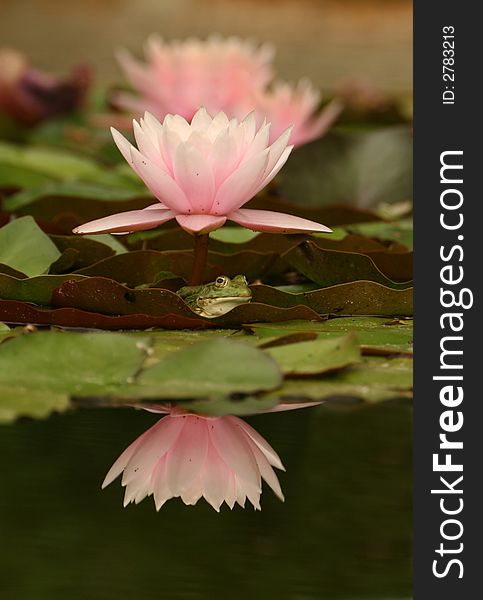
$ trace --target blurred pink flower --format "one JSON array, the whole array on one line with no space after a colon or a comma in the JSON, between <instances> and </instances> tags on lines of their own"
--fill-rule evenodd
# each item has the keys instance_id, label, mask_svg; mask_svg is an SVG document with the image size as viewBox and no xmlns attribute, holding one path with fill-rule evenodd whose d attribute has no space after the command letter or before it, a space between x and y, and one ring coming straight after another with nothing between
<instances>
[{"instance_id":1,"label":"blurred pink flower","mask_svg":"<svg viewBox=\"0 0 483 600\"><path fill-rule=\"evenodd\" d=\"M269 146L270 124L263 123L257 131L253 112L240 122L236 119L229 120L222 111L212 119L203 107L194 115L191 125L180 115L168 115L161 124L148 112L139 124L134 120L134 132L139 150L135 148L117 130L112 130L114 139L124 157L160 202L141 210L129 211L102 218L80 226L73 231L82 234L110 232L121 233L154 228L174 218L183 229L193 234L204 234L221 227L229 219L247 228L259 231L291 233L296 232L331 232L326 226L301 218L276 212L240 208L272 180L286 161L292 149L288 144L290 130L286 131Z\"/></svg>"},{"instance_id":2,"label":"blurred pink flower","mask_svg":"<svg viewBox=\"0 0 483 600\"><path fill-rule=\"evenodd\" d=\"M342 111L342 103L335 99L317 114L321 99L320 91L316 90L308 79L302 79L295 86L285 82L277 82L269 89L256 92L253 98L246 105L242 113L249 108L254 108L259 122L264 119L271 124L270 135L270 143L289 127L293 127L290 142L297 147L323 136L332 125Z\"/></svg>"},{"instance_id":3,"label":"blurred pink flower","mask_svg":"<svg viewBox=\"0 0 483 600\"><path fill-rule=\"evenodd\" d=\"M257 48L252 42L231 37L225 39L214 34L205 41L193 38L182 41L165 42L159 37L153 36L148 39L145 48L146 64L139 62L126 51L119 52L118 58L125 75L140 97L120 92L114 101L117 105L141 115L147 110L154 114L159 120L170 114L178 114L190 121L201 105L213 114L222 111L233 117L233 108L250 93L266 86L272 77L273 48L266 44Z\"/></svg>"},{"instance_id":4,"label":"blurred pink flower","mask_svg":"<svg viewBox=\"0 0 483 600\"><path fill-rule=\"evenodd\" d=\"M211 36L206 41L195 39L167 42L153 36L148 41L145 49L146 63L139 62L126 51L122 51L117 55L122 68L137 95L127 92L117 92L113 99L114 105L140 116L147 110L162 120L168 114L178 114L190 121L198 108L204 106L211 115L223 111L230 117L242 118L251 111L255 110L258 126L264 119L272 125L270 142L276 140L288 127L293 126L290 142L296 147L322 136L334 122L341 111L341 103L334 101L318 114L320 95L307 78L294 85L277 81L270 86L274 75L272 64L274 52L272 47L266 44L257 48L253 43L233 37L224 39L219 36Z\"/></svg>"},{"instance_id":5,"label":"blurred pink flower","mask_svg":"<svg viewBox=\"0 0 483 600\"><path fill-rule=\"evenodd\" d=\"M26 57L16 50L5 48L0 50L0 111L22 124L33 125L59 114L70 112L79 106L83 102L91 80L90 70L85 65L80 65L74 68L68 77L60 78L43 72L31 67Z\"/></svg>"},{"instance_id":6,"label":"blurred pink flower","mask_svg":"<svg viewBox=\"0 0 483 600\"><path fill-rule=\"evenodd\" d=\"M102 488L106 487L122 473L122 484L125 488L124 507L133 502L137 504L147 497L153 495L157 511L167 500L179 496L186 505L195 505L202 496L218 512L224 501L232 509L236 503L244 507L247 498L259 511L263 479L283 502L284 497L277 477L272 467L285 470L278 455L264 438L242 419L234 416L206 417L189 413L181 408L164 405L152 405L149 411L169 413L134 441L117 459L105 477ZM313 403L302 403L294 405L280 405L274 410L287 410L315 405Z\"/></svg>"}]
</instances>

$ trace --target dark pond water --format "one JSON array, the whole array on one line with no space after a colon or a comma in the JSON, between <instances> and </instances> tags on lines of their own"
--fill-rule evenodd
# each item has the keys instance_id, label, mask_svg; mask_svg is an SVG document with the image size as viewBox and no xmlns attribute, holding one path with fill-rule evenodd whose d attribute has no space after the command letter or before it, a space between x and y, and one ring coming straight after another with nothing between
<instances>
[{"instance_id":1,"label":"dark pond water","mask_svg":"<svg viewBox=\"0 0 483 600\"><path fill-rule=\"evenodd\" d=\"M0 461L3 485L0 497L0 597L4 600L155 600L279 599L283 600L380 599L407 599L410 595L411 491L411 412L405 404L337 410L326 407L253 417L246 419L277 449L288 471L279 476L286 498L284 505L264 486L261 511L223 508L219 515L202 500L194 507L186 507L178 500L171 500L156 514L152 498L122 509L123 491L118 480L101 493L100 484L113 461L128 444L157 420L157 415L130 409L84 409L40 421L25 420L0 428Z\"/></svg>"}]
</instances>

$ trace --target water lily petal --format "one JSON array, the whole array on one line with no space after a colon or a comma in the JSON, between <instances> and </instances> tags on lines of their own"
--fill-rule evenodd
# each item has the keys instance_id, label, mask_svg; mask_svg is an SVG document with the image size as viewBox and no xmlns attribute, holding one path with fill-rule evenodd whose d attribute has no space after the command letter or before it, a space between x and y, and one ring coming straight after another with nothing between
<instances>
[{"instance_id":1,"label":"water lily petal","mask_svg":"<svg viewBox=\"0 0 483 600\"><path fill-rule=\"evenodd\" d=\"M207 161L198 148L189 143L182 143L177 147L173 165L175 178L178 184L189 200L194 213L208 213L211 207L213 202L215 186L213 173Z\"/></svg>"},{"instance_id":2,"label":"water lily petal","mask_svg":"<svg viewBox=\"0 0 483 600\"><path fill-rule=\"evenodd\" d=\"M170 175L158 167L136 149L132 146L131 151L131 157L136 171L150 190L158 199L177 212L190 212L192 208L190 203L183 191Z\"/></svg>"},{"instance_id":3,"label":"water lily petal","mask_svg":"<svg viewBox=\"0 0 483 600\"><path fill-rule=\"evenodd\" d=\"M226 221L226 217L222 216L206 215L201 215L177 215L176 219L179 225L186 231L191 234L204 234L222 227Z\"/></svg>"},{"instance_id":4,"label":"water lily petal","mask_svg":"<svg viewBox=\"0 0 483 600\"><path fill-rule=\"evenodd\" d=\"M254 442L267 458L270 464L281 470L286 471L278 455L268 442L252 427L245 421L237 417L230 416L227 417L233 426L240 428L243 432L246 435Z\"/></svg>"},{"instance_id":5,"label":"water lily petal","mask_svg":"<svg viewBox=\"0 0 483 600\"><path fill-rule=\"evenodd\" d=\"M167 206L165 205L160 201L159 201L156 203L148 206L141 210L153 210L162 209L169 210Z\"/></svg>"},{"instance_id":6,"label":"water lily petal","mask_svg":"<svg viewBox=\"0 0 483 600\"><path fill-rule=\"evenodd\" d=\"M193 482L199 474L205 461L206 455L208 448L208 433L205 419L195 416L188 418L185 416L180 416L177 420L186 420L185 424L181 432L172 448L168 454L166 461L167 471L167 483L169 488L174 496L179 496L189 489Z\"/></svg>"},{"instance_id":7,"label":"water lily petal","mask_svg":"<svg viewBox=\"0 0 483 600\"><path fill-rule=\"evenodd\" d=\"M201 479L203 490L203 494L205 498L214 509L219 512L221 505L226 498L230 499L231 494L228 493L231 489L230 470L222 460L212 444L210 442L204 466L201 475Z\"/></svg>"},{"instance_id":8,"label":"water lily petal","mask_svg":"<svg viewBox=\"0 0 483 600\"><path fill-rule=\"evenodd\" d=\"M176 212L159 207L154 208L139 210L128 211L112 215L86 223L74 229L73 232L77 234L112 233L127 233L133 231L152 229L172 219L176 216Z\"/></svg>"},{"instance_id":9,"label":"water lily petal","mask_svg":"<svg viewBox=\"0 0 483 600\"><path fill-rule=\"evenodd\" d=\"M229 422L223 419L210 420L208 429L212 443L221 458L227 465L231 469L236 473L237 479L251 485L255 488L261 490L261 480L256 461L243 433L237 428L231 427Z\"/></svg>"},{"instance_id":10,"label":"water lily petal","mask_svg":"<svg viewBox=\"0 0 483 600\"><path fill-rule=\"evenodd\" d=\"M196 113L191 121L191 126L193 130L199 131L203 131L208 129L212 123L213 120L204 107L202 106Z\"/></svg>"},{"instance_id":11,"label":"water lily petal","mask_svg":"<svg viewBox=\"0 0 483 600\"><path fill-rule=\"evenodd\" d=\"M228 215L228 219L255 231L287 233L312 232L321 232L328 233L332 230L325 226L309 220L287 214L270 211L250 209L240 209Z\"/></svg>"},{"instance_id":12,"label":"water lily petal","mask_svg":"<svg viewBox=\"0 0 483 600\"><path fill-rule=\"evenodd\" d=\"M150 480L152 483L153 493L155 502L156 510L159 511L166 501L172 498L173 496L167 485L166 468L166 457L162 457L155 466Z\"/></svg>"},{"instance_id":13,"label":"water lily petal","mask_svg":"<svg viewBox=\"0 0 483 600\"><path fill-rule=\"evenodd\" d=\"M280 500L284 502L284 498L278 478L264 453L263 453L253 441L251 441L251 448L256 460L262 477Z\"/></svg>"},{"instance_id":14,"label":"water lily petal","mask_svg":"<svg viewBox=\"0 0 483 600\"><path fill-rule=\"evenodd\" d=\"M281 155L272 170L270 172L267 168L263 177L260 183L256 189L254 194L256 194L271 181L272 181L277 174L283 166L287 160L294 146L287 146L283 151Z\"/></svg>"},{"instance_id":15,"label":"water lily petal","mask_svg":"<svg viewBox=\"0 0 483 600\"><path fill-rule=\"evenodd\" d=\"M151 136L146 133L138 122L133 119L133 128L136 141L139 151L156 165L166 172L170 172L158 149L154 144Z\"/></svg>"},{"instance_id":16,"label":"water lily petal","mask_svg":"<svg viewBox=\"0 0 483 600\"><path fill-rule=\"evenodd\" d=\"M169 450L173 445L181 432L185 423L184 419L164 417L148 430L147 434L144 438L143 443L136 449L124 471L122 482L123 485L127 485L136 480L141 481L148 475L155 465Z\"/></svg>"},{"instance_id":17,"label":"water lily petal","mask_svg":"<svg viewBox=\"0 0 483 600\"><path fill-rule=\"evenodd\" d=\"M101 487L103 489L109 485L120 475L127 465L130 459L145 437L148 432L145 432L126 448L118 458L113 464L110 469L106 475Z\"/></svg>"},{"instance_id":18,"label":"water lily petal","mask_svg":"<svg viewBox=\"0 0 483 600\"><path fill-rule=\"evenodd\" d=\"M212 208L212 213L226 215L235 210L248 201L253 196L253 192L257 187L268 163L268 148L266 150L242 163L221 185L215 197Z\"/></svg>"}]
</instances>

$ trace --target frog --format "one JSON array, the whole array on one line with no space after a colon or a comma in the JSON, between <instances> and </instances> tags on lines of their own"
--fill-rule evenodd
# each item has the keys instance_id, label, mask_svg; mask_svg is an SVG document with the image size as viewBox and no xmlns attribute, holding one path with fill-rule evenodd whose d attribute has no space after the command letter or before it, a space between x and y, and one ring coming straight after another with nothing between
<instances>
[{"instance_id":1,"label":"frog","mask_svg":"<svg viewBox=\"0 0 483 600\"><path fill-rule=\"evenodd\" d=\"M224 315L232 310L237 306L251 301L252 294L244 275L237 275L232 278L225 276L219 276L212 282L198 286L185 286L179 289L177 293L185 302L194 313L206 318L214 318Z\"/></svg>"}]
</instances>

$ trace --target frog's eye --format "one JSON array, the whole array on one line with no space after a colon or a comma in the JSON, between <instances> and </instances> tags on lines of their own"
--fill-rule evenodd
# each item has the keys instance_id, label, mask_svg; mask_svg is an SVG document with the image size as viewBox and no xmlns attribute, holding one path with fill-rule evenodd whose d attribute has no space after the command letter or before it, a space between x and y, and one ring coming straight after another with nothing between
<instances>
[{"instance_id":1,"label":"frog's eye","mask_svg":"<svg viewBox=\"0 0 483 600\"><path fill-rule=\"evenodd\" d=\"M223 288L227 286L229 281L228 277L224 276L219 276L221 277L217 277L215 281L215 286L221 288Z\"/></svg>"}]
</instances>

